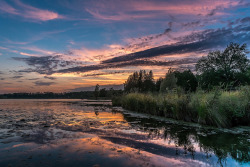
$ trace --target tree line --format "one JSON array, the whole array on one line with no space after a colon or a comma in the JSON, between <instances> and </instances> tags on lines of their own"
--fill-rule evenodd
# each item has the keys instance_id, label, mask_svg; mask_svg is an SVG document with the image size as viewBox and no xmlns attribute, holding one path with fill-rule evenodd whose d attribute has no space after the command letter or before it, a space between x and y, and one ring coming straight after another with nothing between
<instances>
[{"instance_id":1,"label":"tree line","mask_svg":"<svg viewBox=\"0 0 250 167\"><path fill-rule=\"evenodd\" d=\"M160 78L155 81L152 71L146 72L145 70L141 70L130 75L127 80L124 84L124 90L126 93L135 92L143 93L148 92L164 92L173 91L177 89L180 89L186 92L194 92L199 87L204 90L210 90L215 87L219 87L225 89L234 89L239 86L248 85L250 84L250 62L247 57L247 53L248 53L246 44L241 45L236 43L230 43L224 51L215 51L209 52L207 56L204 56L199 59L195 66L195 70L194 74L191 70L180 71L171 69L169 69L164 78Z\"/></svg>"},{"instance_id":2,"label":"tree line","mask_svg":"<svg viewBox=\"0 0 250 167\"><path fill-rule=\"evenodd\" d=\"M60 93L46 92L28 93L18 93L4 94L0 95L0 99L94 99L96 98L96 94L95 91L82 91L80 92L66 92ZM122 94L124 92L121 90L114 90L113 88L109 89L104 89L106 88L102 89L101 90L99 95L98 93L98 97L100 97L103 99L110 99L114 96L118 96Z\"/></svg>"},{"instance_id":3,"label":"tree line","mask_svg":"<svg viewBox=\"0 0 250 167\"><path fill-rule=\"evenodd\" d=\"M123 90L115 90L112 88L108 89L104 88L100 89L100 85L98 83L95 87L95 90L93 91L93 95L96 100L99 98L112 98L114 96L119 96L123 94Z\"/></svg>"}]
</instances>

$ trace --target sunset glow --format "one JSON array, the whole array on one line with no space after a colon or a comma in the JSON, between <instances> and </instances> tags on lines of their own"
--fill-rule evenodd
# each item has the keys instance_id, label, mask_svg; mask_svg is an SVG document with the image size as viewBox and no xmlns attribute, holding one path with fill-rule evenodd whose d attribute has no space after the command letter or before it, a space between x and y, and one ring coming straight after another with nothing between
<instances>
[{"instance_id":1,"label":"sunset glow","mask_svg":"<svg viewBox=\"0 0 250 167\"><path fill-rule=\"evenodd\" d=\"M210 51L224 48L231 42L236 42L240 44L246 43L249 50L250 44L250 1L222 0L160 0L154 1L148 0L126 1L118 0L98 1L64 0L42 1L20 0L0 0L0 94L18 92L65 92L97 85L122 85L130 74L141 69L153 70L155 78L163 77L169 68L184 70L189 69L194 70L194 64L200 56L205 56Z\"/></svg>"}]
</instances>

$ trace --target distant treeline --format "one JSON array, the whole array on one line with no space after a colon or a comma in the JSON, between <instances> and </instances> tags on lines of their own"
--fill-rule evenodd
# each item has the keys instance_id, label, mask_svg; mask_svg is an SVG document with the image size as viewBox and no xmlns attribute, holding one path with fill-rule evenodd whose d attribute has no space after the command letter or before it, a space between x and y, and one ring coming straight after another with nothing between
<instances>
[{"instance_id":1,"label":"distant treeline","mask_svg":"<svg viewBox=\"0 0 250 167\"><path fill-rule=\"evenodd\" d=\"M35 93L20 93L4 94L0 95L0 99L95 99L96 97L96 92L94 91L82 91L80 92L69 92L59 93L47 92L39 93L41 92ZM104 88L100 90L98 94L98 98L105 99L110 99L114 96L118 96L122 94L124 92L121 90L115 90L111 88L112 89L107 90Z\"/></svg>"}]
</instances>

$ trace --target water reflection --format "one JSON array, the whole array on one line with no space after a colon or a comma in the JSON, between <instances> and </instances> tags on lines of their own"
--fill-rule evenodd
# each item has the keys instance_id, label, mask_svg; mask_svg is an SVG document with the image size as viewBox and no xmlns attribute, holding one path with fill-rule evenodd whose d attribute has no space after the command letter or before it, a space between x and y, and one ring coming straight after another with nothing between
<instances>
[{"instance_id":1,"label":"water reflection","mask_svg":"<svg viewBox=\"0 0 250 167\"><path fill-rule=\"evenodd\" d=\"M60 100L0 100L0 164L16 166L20 165L43 166L46 164L50 166L91 166L95 165L106 166L191 166L249 166L249 129L239 133L225 132L216 129L191 126L182 123L165 120L159 120L143 114L137 114L119 109L110 107L110 102L106 101L102 101ZM52 158L56 163L51 163Z\"/></svg>"},{"instance_id":2,"label":"water reflection","mask_svg":"<svg viewBox=\"0 0 250 167\"><path fill-rule=\"evenodd\" d=\"M247 132L240 134L228 133L219 131L214 129L206 128L195 128L182 125L160 122L154 119L144 118L140 120L142 121L137 121L137 123L144 127L144 131L147 131L149 135L149 138L158 138L157 143L163 145L164 143L168 143L168 145L174 144L176 148L183 148L183 153L185 156L188 152L194 160L196 158L199 151L206 155L207 160L208 159L215 155L217 159L217 164L223 166L227 166L229 161L231 164L231 158L236 161L240 164L248 163L250 159L249 154L250 149L249 144L249 129ZM139 119L135 117L131 117L129 113L128 115L124 114L124 118L129 122L133 122ZM179 155L180 153L178 149L176 149L176 155ZM160 140L164 138L164 141ZM150 122L150 124L147 123Z\"/></svg>"}]
</instances>

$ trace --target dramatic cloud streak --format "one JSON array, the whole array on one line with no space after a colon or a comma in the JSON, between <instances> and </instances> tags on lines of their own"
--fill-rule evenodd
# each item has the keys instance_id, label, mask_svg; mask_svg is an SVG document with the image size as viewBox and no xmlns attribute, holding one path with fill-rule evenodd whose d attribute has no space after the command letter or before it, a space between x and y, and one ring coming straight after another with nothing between
<instances>
[{"instance_id":1,"label":"dramatic cloud streak","mask_svg":"<svg viewBox=\"0 0 250 167\"><path fill-rule=\"evenodd\" d=\"M177 60L171 61L165 61L167 62L159 61L141 60L137 60L133 61L118 63L112 63L95 65L87 66L81 66L65 69L59 70L55 72L57 73L70 73L74 72L81 73L98 70L104 69L115 68L130 66L170 66L168 67L175 65L192 64L196 62L198 60L194 58L188 58L186 59Z\"/></svg>"},{"instance_id":2,"label":"dramatic cloud streak","mask_svg":"<svg viewBox=\"0 0 250 167\"><path fill-rule=\"evenodd\" d=\"M65 73L83 73L91 71L114 68L130 66L179 66L185 64L192 64L196 62L198 58L188 58L179 60L171 61L157 61L147 60L150 58L155 58L161 56L170 56L174 54L180 54L207 52L208 50L222 47L228 44L228 41L235 41L236 38L238 43L250 41L250 34L246 33L250 31L250 26L238 25L237 27L231 28L216 29L216 30L211 29L202 31L178 38L179 42L169 45L165 45L157 47L152 48L145 50L108 59L101 62L99 64L83 66L76 66L77 63L73 61L67 61L60 59L60 56L33 57L24 58L20 58L14 57L13 59L26 62L28 65L36 67L35 69L20 70L19 72L36 72L42 74ZM75 67L67 68L72 65L76 65ZM241 33L245 33L247 35L242 36ZM64 69L56 70L59 67Z\"/></svg>"},{"instance_id":3,"label":"dramatic cloud streak","mask_svg":"<svg viewBox=\"0 0 250 167\"><path fill-rule=\"evenodd\" d=\"M236 41L239 42L245 42L250 41L250 33L246 33L250 31L250 26L236 26L238 27L225 29L209 30L202 31L198 33L194 33L190 35L180 38L181 42L175 43L177 44L167 45L161 46L142 51L133 53L130 54L117 57L103 61L102 63L114 63L128 61L135 60L143 58L150 58L159 56L163 55L178 54L194 52L200 52L205 51L209 49L217 48L225 45L232 41L238 40ZM243 37L241 33L245 34Z\"/></svg>"},{"instance_id":4,"label":"dramatic cloud streak","mask_svg":"<svg viewBox=\"0 0 250 167\"><path fill-rule=\"evenodd\" d=\"M18 71L20 72L28 72L28 73L32 72L36 72L42 74L50 74L54 73L57 68L61 68L63 67L70 66L78 64L81 64L81 62L79 62L63 60L61 55L55 55L57 56L53 56L35 57L31 56L24 58L17 57L13 57L14 60L23 61L29 65L29 66L34 67L33 69L31 68L23 70Z\"/></svg>"},{"instance_id":5,"label":"dramatic cloud streak","mask_svg":"<svg viewBox=\"0 0 250 167\"><path fill-rule=\"evenodd\" d=\"M130 73L141 69L153 71L156 78L163 77L169 68L194 70L194 66L197 60L212 50L224 49L231 41L241 44L246 43L249 50L250 36L250 15L249 10L250 4L248 0L237 1L233 0L153 0L126 0L97 0L91 1L73 0L38 1L26 0L0 0L0 21L1 25L0 38L0 86L0 93L4 92L25 91L35 92L37 86L43 91L56 91L60 92L79 87L88 87L97 84L122 84L127 78Z\"/></svg>"}]
</instances>

